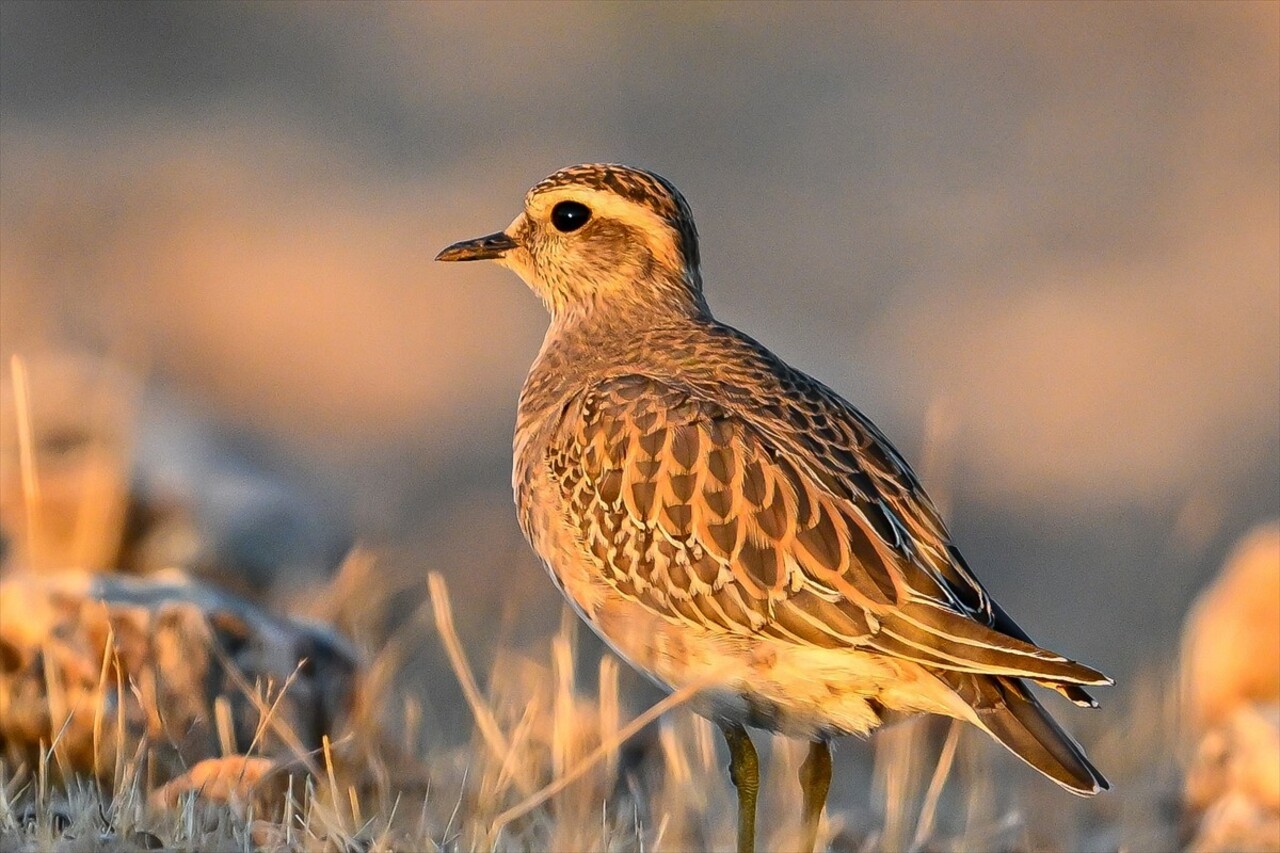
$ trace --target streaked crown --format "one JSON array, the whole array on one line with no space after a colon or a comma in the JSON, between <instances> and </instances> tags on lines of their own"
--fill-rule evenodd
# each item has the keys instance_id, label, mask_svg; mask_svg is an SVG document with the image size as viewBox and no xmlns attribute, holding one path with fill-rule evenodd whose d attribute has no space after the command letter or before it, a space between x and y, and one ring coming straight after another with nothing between
<instances>
[{"instance_id":1,"label":"streaked crown","mask_svg":"<svg viewBox=\"0 0 1280 853\"><path fill-rule=\"evenodd\" d=\"M561 188L581 188L599 192L609 192L650 211L669 226L676 234L681 255L685 265L697 271L700 265L698 237L691 209L683 195L669 180L648 170L620 164L592 163L567 167L549 175L530 189L526 199L531 200L537 195Z\"/></svg>"}]
</instances>

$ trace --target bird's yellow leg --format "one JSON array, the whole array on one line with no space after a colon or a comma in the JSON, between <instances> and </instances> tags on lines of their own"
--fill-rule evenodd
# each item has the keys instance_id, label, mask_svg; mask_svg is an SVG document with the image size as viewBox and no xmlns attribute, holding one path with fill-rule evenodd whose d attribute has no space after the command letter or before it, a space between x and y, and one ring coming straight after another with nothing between
<instances>
[{"instance_id":1,"label":"bird's yellow leg","mask_svg":"<svg viewBox=\"0 0 1280 853\"><path fill-rule=\"evenodd\" d=\"M800 768L799 776L803 792L803 803L804 813L802 850L811 851L815 850L821 815L829 790L832 771L832 761L828 745L825 741L818 740L811 742L808 754Z\"/></svg>"},{"instance_id":2,"label":"bird's yellow leg","mask_svg":"<svg viewBox=\"0 0 1280 853\"><path fill-rule=\"evenodd\" d=\"M722 726L730 754L729 775L738 793L738 853L754 853L756 807L759 788L759 769L757 752L744 726L735 724Z\"/></svg>"}]
</instances>

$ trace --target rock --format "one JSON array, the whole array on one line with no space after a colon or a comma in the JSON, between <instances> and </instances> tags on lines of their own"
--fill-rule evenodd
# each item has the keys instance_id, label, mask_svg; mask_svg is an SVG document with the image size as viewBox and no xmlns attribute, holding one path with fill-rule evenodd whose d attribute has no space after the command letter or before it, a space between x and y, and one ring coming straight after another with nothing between
<instances>
[{"instance_id":1,"label":"rock","mask_svg":"<svg viewBox=\"0 0 1280 853\"><path fill-rule=\"evenodd\" d=\"M0 368L0 551L4 566L48 573L70 569L148 574L174 567L260 601L284 587L305 587L328 580L354 542L348 520L336 501L321 500L327 489L286 475L288 452L248 433L201 419L179 400L143 383L110 361L83 355L45 352Z\"/></svg>"},{"instance_id":2,"label":"rock","mask_svg":"<svg viewBox=\"0 0 1280 853\"><path fill-rule=\"evenodd\" d=\"M149 802L152 808L161 809L178 807L181 796L194 794L208 801L227 804L243 819L248 806L256 800L272 800L280 798L284 794L281 780L284 776L276 762L266 758L233 755L227 757L206 759L198 763L187 772L151 792Z\"/></svg>"},{"instance_id":3,"label":"rock","mask_svg":"<svg viewBox=\"0 0 1280 853\"><path fill-rule=\"evenodd\" d=\"M1184 629L1182 668L1185 713L1189 724L1198 731L1225 722L1242 703L1280 703L1280 522L1257 527L1240 542L1220 574L1193 606Z\"/></svg>"},{"instance_id":4,"label":"rock","mask_svg":"<svg viewBox=\"0 0 1280 853\"><path fill-rule=\"evenodd\" d=\"M148 777L163 782L203 760L241 752L288 762L320 746L324 734L336 739L355 704L359 666L353 648L326 626L275 617L252 604L173 572L150 578L67 572L51 575L15 572L0 579L0 751L33 767L42 747L57 738L58 767L95 777L109 788L116 780L116 757L130 763L144 738Z\"/></svg>"},{"instance_id":5,"label":"rock","mask_svg":"<svg viewBox=\"0 0 1280 853\"><path fill-rule=\"evenodd\" d=\"M1251 850L1280 850L1280 524L1269 524L1255 530L1240 543L1220 575L1195 603L1184 629L1182 669L1184 719L1188 741L1196 746L1188 761L1184 790L1184 804L1190 826L1189 849L1203 853Z\"/></svg>"},{"instance_id":6,"label":"rock","mask_svg":"<svg viewBox=\"0 0 1280 853\"><path fill-rule=\"evenodd\" d=\"M19 361L16 374L11 363L0 364L0 534L7 540L6 550L20 556L20 563L36 571L52 571L67 567L104 568L116 558L124 535L139 385L131 376L101 360L59 352ZM24 443L19 424L30 424L29 457L24 461ZM36 494L30 494L30 473L35 474ZM34 462L34 471L29 471L26 462ZM18 375L25 381L15 384Z\"/></svg>"}]
</instances>

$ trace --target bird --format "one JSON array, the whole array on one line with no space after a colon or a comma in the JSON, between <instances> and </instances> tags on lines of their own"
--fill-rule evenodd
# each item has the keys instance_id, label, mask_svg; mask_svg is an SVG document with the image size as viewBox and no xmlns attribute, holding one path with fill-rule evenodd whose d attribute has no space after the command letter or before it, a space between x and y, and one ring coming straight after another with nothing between
<instances>
[{"instance_id":1,"label":"bird","mask_svg":"<svg viewBox=\"0 0 1280 853\"><path fill-rule=\"evenodd\" d=\"M551 314L547 332L520 393L513 446L512 483L520 529L578 615L621 657L668 692L694 685L692 708L718 725L728 745L730 778L737 791L737 849L754 850L759 764L748 726L810 742L800 772L804 849L814 849L832 774L831 739L867 735L891 716L931 713L969 722L1071 793L1090 797L1110 784L1032 693L1029 682L1051 688L1079 706L1098 707L1086 687L1114 683L1098 670L1036 645L988 593L969 567L913 469L872 421L828 386L790 366L750 336L715 319L704 296L697 230L689 203L671 182L648 169L594 162L557 170L526 192L522 210L503 231L449 245L436 256L440 262L492 260L518 274Z\"/></svg>"}]
</instances>

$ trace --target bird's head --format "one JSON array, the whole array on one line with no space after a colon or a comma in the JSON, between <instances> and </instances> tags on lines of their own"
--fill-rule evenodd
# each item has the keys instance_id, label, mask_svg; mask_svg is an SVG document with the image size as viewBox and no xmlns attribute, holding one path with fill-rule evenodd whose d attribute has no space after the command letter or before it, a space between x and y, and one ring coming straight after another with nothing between
<instances>
[{"instance_id":1,"label":"bird's head","mask_svg":"<svg viewBox=\"0 0 1280 853\"><path fill-rule=\"evenodd\" d=\"M518 273L557 318L586 315L601 309L692 312L706 311L702 296L697 234L687 201L668 180L645 170L614 164L587 164L561 169L538 183L525 196L524 209L504 231L450 245L436 257L442 261L494 260Z\"/></svg>"}]
</instances>

